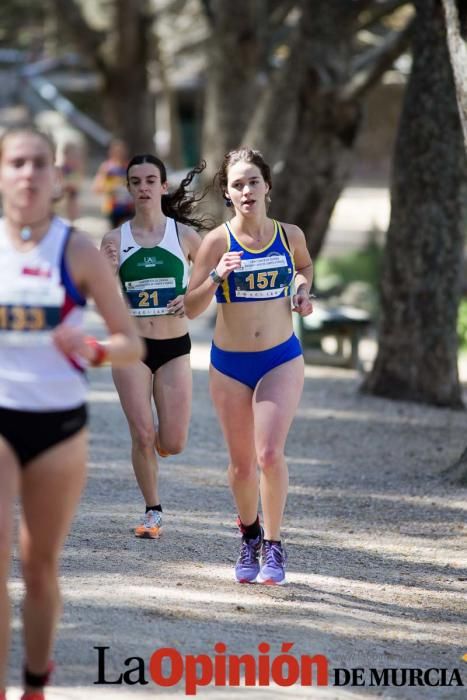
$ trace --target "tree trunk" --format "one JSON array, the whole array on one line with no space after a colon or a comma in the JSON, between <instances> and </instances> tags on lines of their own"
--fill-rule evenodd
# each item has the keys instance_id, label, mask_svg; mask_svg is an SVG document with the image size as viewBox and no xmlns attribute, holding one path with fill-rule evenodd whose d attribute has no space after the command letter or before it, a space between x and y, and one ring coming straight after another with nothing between
<instances>
[{"instance_id":1,"label":"tree trunk","mask_svg":"<svg viewBox=\"0 0 467 700\"><path fill-rule=\"evenodd\" d=\"M213 0L211 36L208 45L208 65L202 138L203 144L202 152L207 161L208 172L213 174L219 166L223 154L229 150L240 146L251 110L254 106L259 88L256 82L264 49L261 45L261 19L264 2L260 0L254 3L249 0L237 0L233 3L228 3L223 0Z\"/></svg>"},{"instance_id":2,"label":"tree trunk","mask_svg":"<svg viewBox=\"0 0 467 700\"><path fill-rule=\"evenodd\" d=\"M125 140L131 153L143 152L154 149L153 139L154 135L154 104L148 88L148 58L149 34L151 30L151 21L146 10L146 2L127 2L127 0L115 0L114 19L116 46L113 64L109 66L105 76L103 96L104 108L108 123L115 135Z\"/></svg>"},{"instance_id":3,"label":"tree trunk","mask_svg":"<svg viewBox=\"0 0 467 700\"><path fill-rule=\"evenodd\" d=\"M254 107L260 87L257 83L258 76L263 72L264 47L262 43L264 0L237 0L231 3L220 0L212 0L210 7L211 30L207 48L207 66L204 101L201 152L207 164L203 179L207 185L211 184L214 176L221 164L223 155L230 150L243 145L243 138L249 117ZM214 220L221 220L226 214L218 191L209 192L203 207L208 206Z\"/></svg>"},{"instance_id":4,"label":"tree trunk","mask_svg":"<svg viewBox=\"0 0 467 700\"><path fill-rule=\"evenodd\" d=\"M313 3L303 2L300 26L302 53L302 59L297 92L293 105L292 122L288 131L290 141L283 150L281 162L274 168L279 171L275 177L272 198L271 214L283 220L295 223L304 230L312 258L316 258L321 249L333 209L350 174L354 144L361 122L360 102L353 100L340 100L340 94L343 86L350 80L352 59L353 17L342 12L342 3L335 0L322 0Z\"/></svg>"},{"instance_id":5,"label":"tree trunk","mask_svg":"<svg viewBox=\"0 0 467 700\"><path fill-rule=\"evenodd\" d=\"M361 111L358 104L341 104L336 95L310 89L310 81L306 81L300 92L301 111L297 116L293 130L295 134L294 143L289 145L279 166L272 193L271 215L282 220L293 222L304 230L311 257L316 260L323 245L333 209L349 178L352 165L355 140L360 128ZM291 187L291 172L295 183Z\"/></svg>"},{"instance_id":6,"label":"tree trunk","mask_svg":"<svg viewBox=\"0 0 467 700\"><path fill-rule=\"evenodd\" d=\"M155 150L159 158L163 160L169 168L176 170L183 168L185 164L183 154L181 128L179 116L179 105L177 92L168 79L168 74L165 57L161 47L161 42L156 31L153 38L153 50L157 61L159 78L161 85L161 91L157 96L156 105L156 123Z\"/></svg>"},{"instance_id":7,"label":"tree trunk","mask_svg":"<svg viewBox=\"0 0 467 700\"><path fill-rule=\"evenodd\" d=\"M301 13L295 25L289 28L283 42L289 57L277 68L271 71L258 47L258 34L254 35L254 50L235 50L241 26L231 15L231 4L225 18L220 11L227 3L211 2L213 27L208 72L203 150L212 173L219 167L223 154L228 150L243 144L259 149L273 168L273 183L271 216L297 224L304 230L312 257L316 257L322 247L332 211L350 174L355 143L361 123L361 111L365 88L358 91L345 89L353 85L355 40L358 23L358 9L354 3L343 4L341 0L298 0L295 10ZM389 65L372 72L373 84ZM259 72L264 76L264 87L260 88L255 78ZM390 59L391 63L402 50L402 46L396 51L391 47ZM271 24L265 36L274 36ZM252 85L253 95L247 88Z\"/></svg>"},{"instance_id":8,"label":"tree trunk","mask_svg":"<svg viewBox=\"0 0 467 700\"><path fill-rule=\"evenodd\" d=\"M461 214L461 192L465 163L453 79L446 42L446 30L441 7L437 0L416 0L417 17L415 31L412 71L407 90L396 145L391 193L392 211L387 241L381 286L381 314L378 354L373 368L362 387L364 391L389 398L416 401L440 406L461 407L462 403L458 374L456 321L461 289L463 238Z\"/></svg>"},{"instance_id":9,"label":"tree trunk","mask_svg":"<svg viewBox=\"0 0 467 700\"><path fill-rule=\"evenodd\" d=\"M464 147L467 151L467 51L465 43L467 4L466 0L442 0L445 14L449 52L455 80L457 101L464 139ZM457 460L443 472L448 480L467 485L467 447Z\"/></svg>"},{"instance_id":10,"label":"tree trunk","mask_svg":"<svg viewBox=\"0 0 467 700\"><path fill-rule=\"evenodd\" d=\"M251 120L244 141L260 149L273 167L274 177L270 213L277 218L297 224L304 230L311 255L314 259L321 249L333 208L349 176L354 142L360 123L360 110L355 100L343 101L338 97L342 86L348 82L350 74L352 25L346 19L340 2L325 0L311 3L306 0L301 3L301 16L296 35L291 42L289 56L286 63L270 83L259 102Z\"/></svg>"},{"instance_id":11,"label":"tree trunk","mask_svg":"<svg viewBox=\"0 0 467 700\"><path fill-rule=\"evenodd\" d=\"M445 476L447 480L464 485L467 485L467 448L465 448L463 452L457 460L442 472L443 476Z\"/></svg>"},{"instance_id":12,"label":"tree trunk","mask_svg":"<svg viewBox=\"0 0 467 700\"><path fill-rule=\"evenodd\" d=\"M153 149L154 124L154 115L153 100L148 91L148 54L149 40L152 30L152 22L148 10L148 0L139 0L131 3L126 0L115 0L112 4L113 21L112 28L114 45L110 51L105 41L107 37L105 32L96 30L88 24L77 0L52 0L52 6L60 23L60 29L92 63L103 80L103 89L102 96L106 125L113 133L126 141L132 152Z\"/></svg>"}]
</instances>

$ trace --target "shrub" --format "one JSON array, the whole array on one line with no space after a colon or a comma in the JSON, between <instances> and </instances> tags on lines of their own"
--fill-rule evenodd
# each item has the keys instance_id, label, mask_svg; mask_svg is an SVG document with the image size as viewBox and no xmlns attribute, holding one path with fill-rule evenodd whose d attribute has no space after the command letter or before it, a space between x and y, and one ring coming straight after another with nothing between
<instances>
[{"instance_id":1,"label":"shrub","mask_svg":"<svg viewBox=\"0 0 467 700\"><path fill-rule=\"evenodd\" d=\"M457 325L457 329L459 344L459 350L467 351L467 299L462 299L458 310Z\"/></svg>"},{"instance_id":2,"label":"shrub","mask_svg":"<svg viewBox=\"0 0 467 700\"><path fill-rule=\"evenodd\" d=\"M373 316L377 316L379 288L383 249L375 240L370 239L366 246L358 251L353 251L342 256L317 258L315 269L315 283L317 291L334 303L342 303L356 305L370 312Z\"/></svg>"}]
</instances>

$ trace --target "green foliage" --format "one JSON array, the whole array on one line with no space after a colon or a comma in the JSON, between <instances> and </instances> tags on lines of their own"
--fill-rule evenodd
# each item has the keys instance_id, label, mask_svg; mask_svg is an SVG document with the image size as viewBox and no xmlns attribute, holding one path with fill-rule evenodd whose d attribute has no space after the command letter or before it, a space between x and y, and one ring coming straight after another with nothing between
<instances>
[{"instance_id":1,"label":"green foliage","mask_svg":"<svg viewBox=\"0 0 467 700\"><path fill-rule=\"evenodd\" d=\"M315 282L318 293L331 304L355 306L366 310L376 319L379 312L379 285L383 252L382 246L378 244L375 235L371 235L368 242L364 248L340 256L318 259L315 266Z\"/></svg>"},{"instance_id":2,"label":"green foliage","mask_svg":"<svg viewBox=\"0 0 467 700\"><path fill-rule=\"evenodd\" d=\"M316 264L316 279L318 288L330 286L326 283L326 279L339 280L340 284L344 285L358 281L365 282L373 287L375 291L378 289L379 283L383 250L381 246L374 240L370 240L366 246L362 250L349 253L341 256L330 258L319 258Z\"/></svg>"},{"instance_id":3,"label":"green foliage","mask_svg":"<svg viewBox=\"0 0 467 700\"><path fill-rule=\"evenodd\" d=\"M464 352L467 352L467 299L462 299L458 310L457 327L457 331L459 343L459 349Z\"/></svg>"},{"instance_id":4,"label":"green foliage","mask_svg":"<svg viewBox=\"0 0 467 700\"><path fill-rule=\"evenodd\" d=\"M316 261L315 270L315 280L318 291L327 294L333 290L337 290L332 295L332 300L337 302L342 301L347 304L349 301L346 295L346 289L350 289L355 283L365 283L371 292L366 294L366 299L360 304L353 298L352 303L361 306L376 315L378 311L377 304L378 292L383 252L383 248L372 239L361 251L355 251L338 257L320 258ZM457 330L460 351L467 354L467 298L461 300L458 311Z\"/></svg>"}]
</instances>

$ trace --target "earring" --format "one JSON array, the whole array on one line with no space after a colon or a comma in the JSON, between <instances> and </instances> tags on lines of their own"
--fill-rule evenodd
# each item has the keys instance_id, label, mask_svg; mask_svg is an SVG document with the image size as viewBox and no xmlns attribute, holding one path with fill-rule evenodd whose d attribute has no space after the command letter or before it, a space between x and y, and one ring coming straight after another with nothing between
<instances>
[{"instance_id":1,"label":"earring","mask_svg":"<svg viewBox=\"0 0 467 700\"><path fill-rule=\"evenodd\" d=\"M64 195L64 191L63 187L61 183L58 182L54 184L52 195L52 201L55 202L59 201L63 196Z\"/></svg>"},{"instance_id":2,"label":"earring","mask_svg":"<svg viewBox=\"0 0 467 700\"><path fill-rule=\"evenodd\" d=\"M266 196L266 203L268 206L271 202L271 198L269 194L269 192Z\"/></svg>"},{"instance_id":3,"label":"earring","mask_svg":"<svg viewBox=\"0 0 467 700\"><path fill-rule=\"evenodd\" d=\"M231 207L232 206L232 202L230 198L225 197L224 200L225 200L225 204L227 207Z\"/></svg>"}]
</instances>

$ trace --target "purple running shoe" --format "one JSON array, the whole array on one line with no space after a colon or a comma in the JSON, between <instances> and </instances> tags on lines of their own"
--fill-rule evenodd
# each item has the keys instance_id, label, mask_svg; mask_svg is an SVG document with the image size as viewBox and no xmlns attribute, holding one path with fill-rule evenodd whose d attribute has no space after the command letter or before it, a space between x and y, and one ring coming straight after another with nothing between
<instances>
[{"instance_id":1,"label":"purple running shoe","mask_svg":"<svg viewBox=\"0 0 467 700\"><path fill-rule=\"evenodd\" d=\"M283 585L286 583L285 572L285 566L287 558L285 550L281 543L265 540L262 545L261 560L261 565L259 573L257 577L257 582L269 585Z\"/></svg>"},{"instance_id":2,"label":"purple running shoe","mask_svg":"<svg viewBox=\"0 0 467 700\"><path fill-rule=\"evenodd\" d=\"M239 557L235 567L235 578L238 583L254 583L260 570L260 557L263 533L261 532L257 538L248 540L242 537L242 543Z\"/></svg>"}]
</instances>

